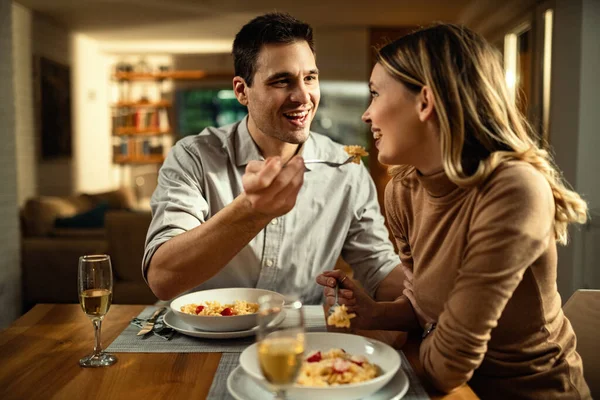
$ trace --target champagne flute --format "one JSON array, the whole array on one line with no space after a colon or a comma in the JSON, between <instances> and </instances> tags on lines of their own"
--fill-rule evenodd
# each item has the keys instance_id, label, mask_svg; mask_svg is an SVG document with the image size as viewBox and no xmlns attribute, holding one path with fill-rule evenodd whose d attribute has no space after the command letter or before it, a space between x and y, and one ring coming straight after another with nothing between
<instances>
[{"instance_id":1,"label":"champagne flute","mask_svg":"<svg viewBox=\"0 0 600 400\"><path fill-rule=\"evenodd\" d=\"M273 315L281 311L281 303L276 301L270 294L259 298L259 309L258 316L259 328L257 334L259 363L263 375L275 393L275 399L285 400L287 390L296 380L304 359L305 337L304 318L302 304L299 300L287 298L289 305L285 306L286 320L280 327L269 323L273 320Z\"/></svg>"},{"instance_id":2,"label":"champagne flute","mask_svg":"<svg viewBox=\"0 0 600 400\"><path fill-rule=\"evenodd\" d=\"M113 278L110 257L107 255L86 255L79 258L78 275L78 284L79 300L82 308L85 313L92 321L95 331L95 342L93 353L79 360L80 367L94 367L109 366L115 363L117 360L115 356L102 351L100 336L101 330L101 323L105 315L109 310L112 300Z\"/></svg>"}]
</instances>

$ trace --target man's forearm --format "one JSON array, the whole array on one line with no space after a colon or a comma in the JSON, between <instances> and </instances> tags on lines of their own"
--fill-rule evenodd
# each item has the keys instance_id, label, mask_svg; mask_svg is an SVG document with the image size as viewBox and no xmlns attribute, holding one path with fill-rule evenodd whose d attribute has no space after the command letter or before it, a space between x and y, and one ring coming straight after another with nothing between
<instances>
[{"instance_id":1,"label":"man's forearm","mask_svg":"<svg viewBox=\"0 0 600 400\"><path fill-rule=\"evenodd\" d=\"M374 311L372 323L374 329L381 330L410 331L421 328L420 327L418 320L411 304L407 297L403 295L392 301L378 302Z\"/></svg>"},{"instance_id":2,"label":"man's forearm","mask_svg":"<svg viewBox=\"0 0 600 400\"><path fill-rule=\"evenodd\" d=\"M375 318L377 329L386 330L392 330L409 331L420 327L417 317L409 300L403 294L405 276L400 263L382 280L377 289L375 294L375 298L378 302L377 310L375 314Z\"/></svg>"},{"instance_id":3,"label":"man's forearm","mask_svg":"<svg viewBox=\"0 0 600 400\"><path fill-rule=\"evenodd\" d=\"M189 231L172 238L157 249L151 260L147 273L148 280L151 290L161 299L169 299L206 281L215 275L257 235L269 222L270 218L254 213L243 193L235 199L231 204L224 208L203 224Z\"/></svg>"}]
</instances>

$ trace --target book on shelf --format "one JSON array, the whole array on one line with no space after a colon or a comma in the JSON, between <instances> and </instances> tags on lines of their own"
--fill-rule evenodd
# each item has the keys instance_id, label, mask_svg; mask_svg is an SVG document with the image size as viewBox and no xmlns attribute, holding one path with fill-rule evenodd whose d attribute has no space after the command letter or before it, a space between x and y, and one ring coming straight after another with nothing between
<instances>
[{"instance_id":1,"label":"book on shelf","mask_svg":"<svg viewBox=\"0 0 600 400\"><path fill-rule=\"evenodd\" d=\"M170 131L171 125L169 119L168 110L164 109L141 109L125 111L127 110L117 110L113 116L113 125L115 133L122 134L141 132L145 131L168 132Z\"/></svg>"}]
</instances>

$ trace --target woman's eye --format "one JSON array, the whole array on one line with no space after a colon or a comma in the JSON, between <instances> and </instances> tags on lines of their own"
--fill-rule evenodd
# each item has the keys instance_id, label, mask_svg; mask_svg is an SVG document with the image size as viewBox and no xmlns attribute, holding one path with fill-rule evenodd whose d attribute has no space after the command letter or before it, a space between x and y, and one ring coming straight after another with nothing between
<instances>
[{"instance_id":1,"label":"woman's eye","mask_svg":"<svg viewBox=\"0 0 600 400\"><path fill-rule=\"evenodd\" d=\"M372 98L374 98L378 96L379 95L378 92L371 90L370 93Z\"/></svg>"}]
</instances>

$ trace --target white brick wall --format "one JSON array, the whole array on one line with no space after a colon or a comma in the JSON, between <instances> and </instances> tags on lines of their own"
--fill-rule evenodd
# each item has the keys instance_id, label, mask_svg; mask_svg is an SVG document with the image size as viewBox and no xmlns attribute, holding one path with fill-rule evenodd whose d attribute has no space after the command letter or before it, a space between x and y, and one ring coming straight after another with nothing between
<instances>
[{"instance_id":1,"label":"white brick wall","mask_svg":"<svg viewBox=\"0 0 600 400\"><path fill-rule=\"evenodd\" d=\"M38 194L38 172L37 160L38 146L34 118L34 98L32 76L32 12L19 4L12 4L13 64L14 78L13 82L15 107L16 155L17 163L18 203L21 208L27 199Z\"/></svg>"},{"instance_id":2,"label":"white brick wall","mask_svg":"<svg viewBox=\"0 0 600 400\"><path fill-rule=\"evenodd\" d=\"M0 61L0 115L0 276L0 328L4 328L20 315L21 308L20 303L21 290L20 277L20 259L17 196L16 152L13 83L12 46L12 23L11 0L0 0Z\"/></svg>"}]
</instances>

